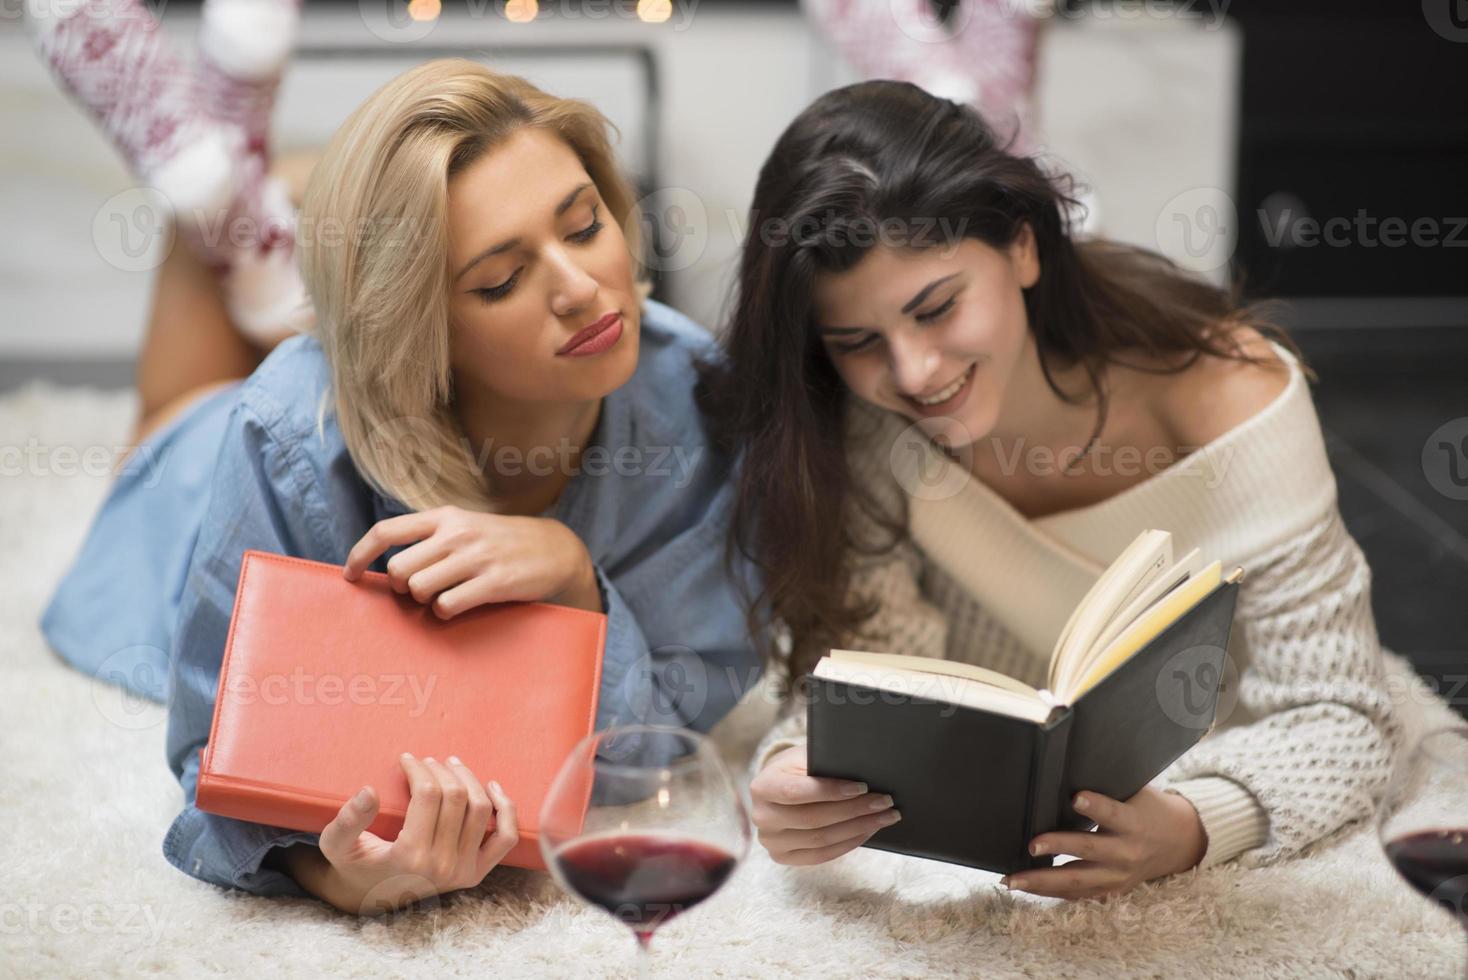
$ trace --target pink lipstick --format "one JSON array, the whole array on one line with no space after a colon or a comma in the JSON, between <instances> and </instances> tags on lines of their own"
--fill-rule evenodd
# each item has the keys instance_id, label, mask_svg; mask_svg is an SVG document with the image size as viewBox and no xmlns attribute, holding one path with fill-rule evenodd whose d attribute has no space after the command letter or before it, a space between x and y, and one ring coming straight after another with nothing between
<instances>
[{"instance_id":1,"label":"pink lipstick","mask_svg":"<svg viewBox=\"0 0 1468 980\"><path fill-rule=\"evenodd\" d=\"M614 346L622 335L623 324L621 314L614 310L575 334L557 351L557 356L590 356L602 353Z\"/></svg>"}]
</instances>

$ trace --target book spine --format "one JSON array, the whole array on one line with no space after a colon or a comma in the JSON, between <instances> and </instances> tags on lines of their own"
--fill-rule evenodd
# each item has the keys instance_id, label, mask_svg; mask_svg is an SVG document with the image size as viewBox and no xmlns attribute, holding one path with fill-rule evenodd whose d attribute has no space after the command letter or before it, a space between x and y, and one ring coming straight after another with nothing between
<instances>
[{"instance_id":1,"label":"book spine","mask_svg":"<svg viewBox=\"0 0 1468 980\"><path fill-rule=\"evenodd\" d=\"M1066 707L1058 711L1046 724L1037 726L1029 783L1030 795L1026 802L1025 833L1016 867L1024 868L1053 867L1054 856L1035 857L1028 853L1028 844L1036 835L1056 829L1061 813L1061 796L1067 746L1074 716L1071 708Z\"/></svg>"},{"instance_id":2,"label":"book spine","mask_svg":"<svg viewBox=\"0 0 1468 980\"><path fill-rule=\"evenodd\" d=\"M200 777L196 788L195 807L201 811L263 825L317 834L335 818L344 802L294 795L283 795L279 790L206 775ZM517 844L500 863L507 866L544 871L547 867L539 847L538 832L523 826L519 830ZM380 811L366 830L388 841L395 840L403 827L406 814Z\"/></svg>"}]
</instances>

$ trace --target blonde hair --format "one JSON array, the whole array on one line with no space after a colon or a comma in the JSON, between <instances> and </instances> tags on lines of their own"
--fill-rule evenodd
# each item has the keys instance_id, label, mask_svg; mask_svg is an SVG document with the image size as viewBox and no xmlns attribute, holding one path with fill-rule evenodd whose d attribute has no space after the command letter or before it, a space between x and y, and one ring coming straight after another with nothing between
<instances>
[{"instance_id":1,"label":"blonde hair","mask_svg":"<svg viewBox=\"0 0 1468 980\"><path fill-rule=\"evenodd\" d=\"M301 270L315 309L314 334L330 367L332 386L320 408L332 398L346 446L360 474L379 491L418 511L447 504L482 510L495 508L452 409L448 295L447 187L450 179L521 128L536 127L557 134L576 153L627 241L638 276L640 299L647 295L634 193L615 162L608 135L611 124L590 103L548 95L520 77L501 74L467 58L429 61L395 78L368 98L337 130L310 176L301 207L298 246Z\"/></svg>"}]
</instances>

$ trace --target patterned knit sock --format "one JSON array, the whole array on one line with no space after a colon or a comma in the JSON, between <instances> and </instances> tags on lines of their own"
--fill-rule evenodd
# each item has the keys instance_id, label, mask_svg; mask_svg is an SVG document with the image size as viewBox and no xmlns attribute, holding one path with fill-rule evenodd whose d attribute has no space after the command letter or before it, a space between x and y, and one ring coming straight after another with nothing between
<instances>
[{"instance_id":1,"label":"patterned knit sock","mask_svg":"<svg viewBox=\"0 0 1468 980\"><path fill-rule=\"evenodd\" d=\"M1003 138L1015 136L1014 153L1027 156L1038 149L1033 97L1036 80L1041 22L1012 0L967 0L954 31L954 43L959 50L958 61L971 68L979 89L972 103Z\"/></svg>"},{"instance_id":2,"label":"patterned knit sock","mask_svg":"<svg viewBox=\"0 0 1468 980\"><path fill-rule=\"evenodd\" d=\"M166 41L154 16L137 0L58 0L43 4L27 4L29 26L42 58L63 89L93 116L137 177L163 193L179 209L207 209L225 207L233 194L235 135L205 115L196 93L193 72Z\"/></svg>"},{"instance_id":3,"label":"patterned knit sock","mask_svg":"<svg viewBox=\"0 0 1468 980\"><path fill-rule=\"evenodd\" d=\"M197 74L200 96L206 113L216 122L239 132L242 146L236 193L214 229L196 221L194 247L221 276L227 307L237 327L268 347L306 324L308 303L294 258L295 214L283 184L268 175L270 160L269 124L279 83L294 44L299 17L299 0L205 0L201 14Z\"/></svg>"},{"instance_id":4,"label":"patterned knit sock","mask_svg":"<svg viewBox=\"0 0 1468 980\"><path fill-rule=\"evenodd\" d=\"M220 278L230 317L243 333L267 347L310 323L309 304L294 260L295 214L283 185L269 176L268 121L281 71L293 43L298 10L295 0L226 0L205 4L197 69L180 56L164 35L156 18L139 0L56 0L48 4L27 4L29 25L42 58L64 90L89 112L123 156L134 175L162 193L172 205L178 234Z\"/></svg>"},{"instance_id":5,"label":"patterned knit sock","mask_svg":"<svg viewBox=\"0 0 1468 980\"><path fill-rule=\"evenodd\" d=\"M212 250L227 257L227 265L219 270L226 307L237 329L266 348L311 325L313 313L295 256L295 213L284 182L265 173L263 157L253 155L246 158L244 180L225 221L228 231L222 240L225 247Z\"/></svg>"},{"instance_id":6,"label":"patterned knit sock","mask_svg":"<svg viewBox=\"0 0 1468 980\"><path fill-rule=\"evenodd\" d=\"M1014 152L1024 155L1032 150L1031 109L1040 22L1013 0L965 0L954 10L949 23L940 23L929 0L801 0L802 9L859 74L869 79L891 79L911 82L935 95L975 106L1003 140L1015 136Z\"/></svg>"},{"instance_id":7,"label":"patterned knit sock","mask_svg":"<svg viewBox=\"0 0 1468 980\"><path fill-rule=\"evenodd\" d=\"M268 155L269 124L279 83L293 47L299 20L299 0L205 0L202 6L199 34L198 84L205 111L216 120L239 126L245 135L248 151Z\"/></svg>"}]
</instances>

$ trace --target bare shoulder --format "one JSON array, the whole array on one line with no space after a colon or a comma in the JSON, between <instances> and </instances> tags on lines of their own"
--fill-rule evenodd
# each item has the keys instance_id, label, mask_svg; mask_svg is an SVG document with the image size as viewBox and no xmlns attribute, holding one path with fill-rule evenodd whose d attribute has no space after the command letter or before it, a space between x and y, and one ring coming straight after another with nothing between
<instances>
[{"instance_id":1,"label":"bare shoulder","mask_svg":"<svg viewBox=\"0 0 1468 980\"><path fill-rule=\"evenodd\" d=\"M1185 371L1166 376L1155 405L1160 425L1177 446L1201 446L1209 443L1263 411L1280 396L1288 384L1291 374L1289 365L1277 353L1268 338L1252 326L1241 324L1230 327L1231 336L1243 353L1256 359L1258 363L1204 354Z\"/></svg>"}]
</instances>

